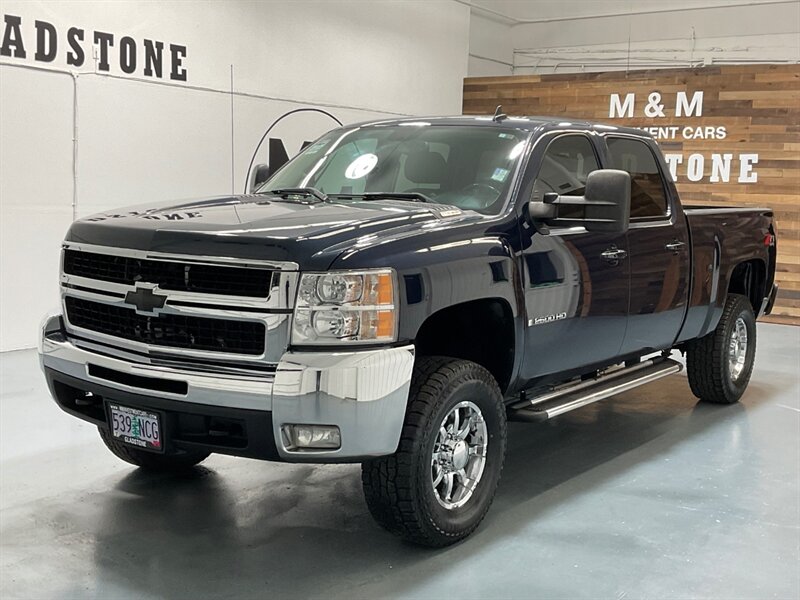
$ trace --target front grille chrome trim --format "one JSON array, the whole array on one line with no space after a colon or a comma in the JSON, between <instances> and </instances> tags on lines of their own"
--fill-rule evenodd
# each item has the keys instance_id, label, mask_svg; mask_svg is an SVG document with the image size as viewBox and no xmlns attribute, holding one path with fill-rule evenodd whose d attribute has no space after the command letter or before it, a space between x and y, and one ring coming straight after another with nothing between
<instances>
[{"instance_id":1,"label":"front grille chrome trim","mask_svg":"<svg viewBox=\"0 0 800 600\"><path fill-rule=\"evenodd\" d=\"M235 376L240 375L258 377L271 376L277 367L277 363L259 362L250 360L240 362L228 355L213 360L206 356L200 359L195 359L184 354L179 357L169 356L164 353L161 348L151 353L135 351L131 349L124 349L116 345L102 343L76 336L70 336L70 342L77 348L103 356L132 363L148 365L168 369L175 369L195 372L203 374L220 373Z\"/></svg>"},{"instance_id":2,"label":"front grille chrome trim","mask_svg":"<svg viewBox=\"0 0 800 600\"><path fill-rule=\"evenodd\" d=\"M252 268L291 271L299 271L299 264L291 261L276 261L256 259L245 259L233 257L215 257L199 255L190 255L171 253L164 253L123 248L110 247L66 241L62 243L62 248L79 251L143 259L173 262L186 262L194 264L203 264L215 266L229 266L241 268Z\"/></svg>"},{"instance_id":3,"label":"front grille chrome trim","mask_svg":"<svg viewBox=\"0 0 800 600\"><path fill-rule=\"evenodd\" d=\"M235 306L240 309L270 309L281 310L292 307L292 301L291 292L296 289L297 273L287 272L276 273L269 297L265 298L260 298L191 292L175 290L168 290L158 287L158 293L168 295L168 301L192 302L202 304L218 304L222 307ZM62 272L60 278L61 286L73 289L80 288L98 290L123 297L130 291L134 290L135 286L124 284L104 281L66 274Z\"/></svg>"}]
</instances>

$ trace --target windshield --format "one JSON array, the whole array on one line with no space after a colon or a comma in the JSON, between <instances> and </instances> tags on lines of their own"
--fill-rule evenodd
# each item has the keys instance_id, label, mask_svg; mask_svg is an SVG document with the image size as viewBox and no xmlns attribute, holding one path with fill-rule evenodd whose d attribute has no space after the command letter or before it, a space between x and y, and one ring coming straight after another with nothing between
<instances>
[{"instance_id":1,"label":"windshield","mask_svg":"<svg viewBox=\"0 0 800 600\"><path fill-rule=\"evenodd\" d=\"M373 125L332 131L306 148L260 187L259 192L291 188L315 188L331 198L342 197L401 194L408 200L429 200L487 214L496 214L501 211L528 136L526 132L510 129L480 126L438 126L425 123L410 123L390 126Z\"/></svg>"}]
</instances>

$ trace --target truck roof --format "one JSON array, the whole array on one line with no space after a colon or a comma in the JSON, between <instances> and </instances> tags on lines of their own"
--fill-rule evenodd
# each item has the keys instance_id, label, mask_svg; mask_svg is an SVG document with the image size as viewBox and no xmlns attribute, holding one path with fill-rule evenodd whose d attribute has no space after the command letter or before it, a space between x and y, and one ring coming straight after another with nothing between
<instances>
[{"instance_id":1,"label":"truck roof","mask_svg":"<svg viewBox=\"0 0 800 600\"><path fill-rule=\"evenodd\" d=\"M530 131L561 129L582 129L603 132L619 132L646 138L652 138L651 134L643 130L630 127L624 127L598 122L592 122L577 118L572 118L565 116L509 116L498 121L494 120L492 115L464 115L455 116L407 117L403 118L366 121L352 124L347 127L364 126L387 126L421 122L439 125L462 125L506 128L510 127Z\"/></svg>"}]
</instances>

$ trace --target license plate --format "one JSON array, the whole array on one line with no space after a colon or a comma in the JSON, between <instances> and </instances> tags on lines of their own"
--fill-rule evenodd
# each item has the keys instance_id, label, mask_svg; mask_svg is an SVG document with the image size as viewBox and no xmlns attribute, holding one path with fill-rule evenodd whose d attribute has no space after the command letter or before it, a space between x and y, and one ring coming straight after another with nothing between
<instances>
[{"instance_id":1,"label":"license plate","mask_svg":"<svg viewBox=\"0 0 800 600\"><path fill-rule=\"evenodd\" d=\"M114 438L117 438L126 443L144 449L159 452L163 451L160 418L158 414L143 410L109 403L109 410L111 430Z\"/></svg>"}]
</instances>

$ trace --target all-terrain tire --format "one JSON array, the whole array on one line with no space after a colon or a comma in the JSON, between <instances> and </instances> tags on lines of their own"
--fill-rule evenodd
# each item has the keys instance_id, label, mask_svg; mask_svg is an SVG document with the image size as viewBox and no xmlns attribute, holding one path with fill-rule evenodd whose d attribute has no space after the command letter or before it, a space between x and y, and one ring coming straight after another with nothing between
<instances>
[{"instance_id":1,"label":"all-terrain tire","mask_svg":"<svg viewBox=\"0 0 800 600\"><path fill-rule=\"evenodd\" d=\"M190 469L207 458L210 453L204 452L184 452L177 454L160 454L134 448L114 439L109 429L102 427L98 427L99 434L104 443L111 452L122 460L138 467L148 470L173 472Z\"/></svg>"},{"instance_id":2,"label":"all-terrain tire","mask_svg":"<svg viewBox=\"0 0 800 600\"><path fill-rule=\"evenodd\" d=\"M381 526L408 541L431 547L443 547L464 539L476 529L488 511L495 494L504 462L506 447L506 414L501 393L496 381L486 369L473 362L443 357L418 357L413 374L406 416L397 451L393 455L367 460L362 465L362 481L365 498L371 514ZM437 498L431 476L433 451L443 420L458 404L467 400L478 407L486 426L487 440L485 451L486 460L479 482L464 506L446 509Z\"/></svg>"},{"instance_id":3,"label":"all-terrain tire","mask_svg":"<svg viewBox=\"0 0 800 600\"><path fill-rule=\"evenodd\" d=\"M706 402L722 404L731 404L737 402L743 394L751 377L756 349L756 322L752 307L748 298L742 295L729 294L721 318L715 330L690 344L687 349L687 369L690 386L695 396ZM747 339L744 362L738 375L730 368L729 353L737 323L740 319L743 324Z\"/></svg>"}]
</instances>

